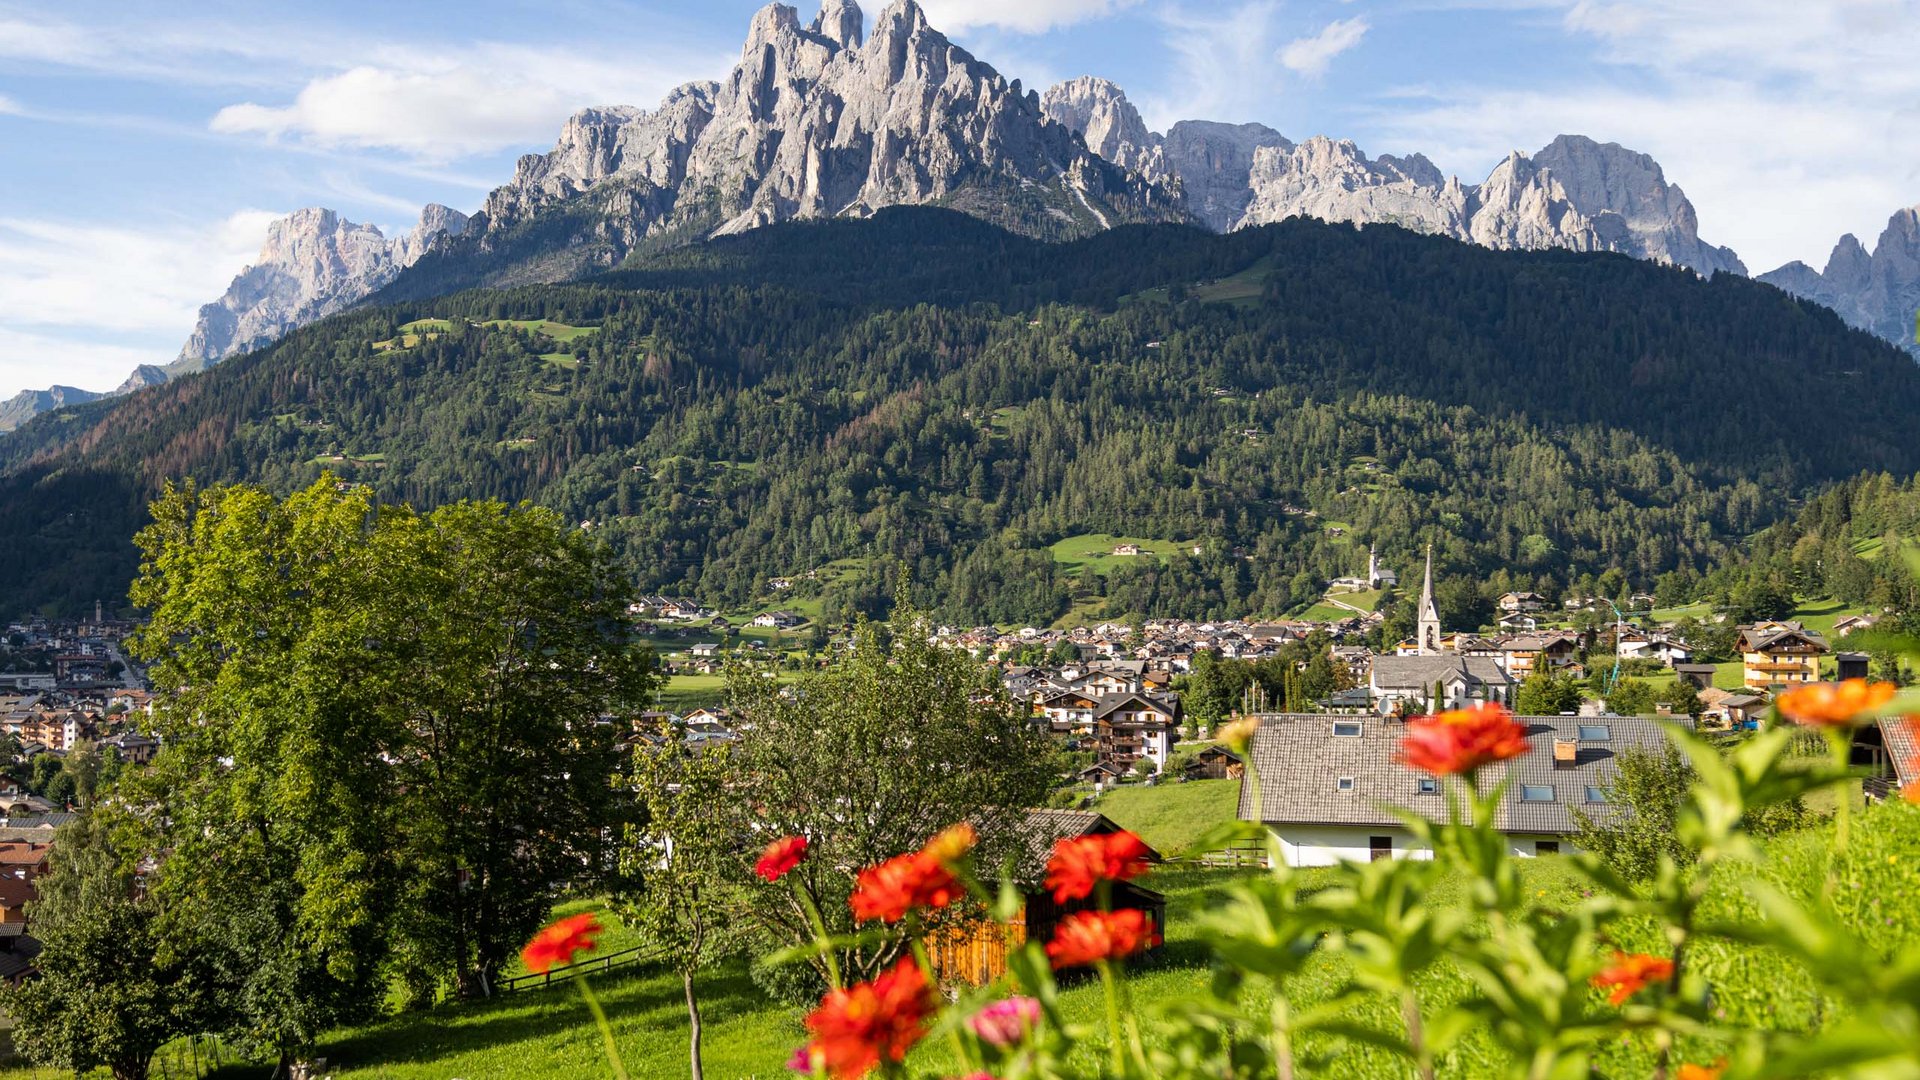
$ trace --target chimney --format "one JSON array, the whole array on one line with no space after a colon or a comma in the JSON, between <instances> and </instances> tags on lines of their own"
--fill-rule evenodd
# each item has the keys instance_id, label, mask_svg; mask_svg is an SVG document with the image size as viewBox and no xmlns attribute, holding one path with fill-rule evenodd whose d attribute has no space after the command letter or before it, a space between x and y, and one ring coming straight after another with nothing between
<instances>
[{"instance_id":1,"label":"chimney","mask_svg":"<svg viewBox=\"0 0 1920 1080\"><path fill-rule=\"evenodd\" d=\"M1655 705L1656 714L1663 717L1671 717L1673 714L1673 704L1666 702L1660 702Z\"/></svg>"},{"instance_id":2,"label":"chimney","mask_svg":"<svg viewBox=\"0 0 1920 1080\"><path fill-rule=\"evenodd\" d=\"M1571 768L1576 764L1577 750L1577 741L1570 739L1555 739L1553 745L1553 752L1554 768L1559 769Z\"/></svg>"}]
</instances>

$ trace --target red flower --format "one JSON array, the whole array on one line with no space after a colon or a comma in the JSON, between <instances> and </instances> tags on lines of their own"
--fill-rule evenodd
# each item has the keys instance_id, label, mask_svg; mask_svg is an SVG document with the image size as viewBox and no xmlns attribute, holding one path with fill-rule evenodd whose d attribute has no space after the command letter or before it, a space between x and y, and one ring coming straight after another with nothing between
<instances>
[{"instance_id":1,"label":"red flower","mask_svg":"<svg viewBox=\"0 0 1920 1080\"><path fill-rule=\"evenodd\" d=\"M757 861L754 868L756 874L768 882L775 882L795 867L804 859L808 846L808 840L803 836L789 836L771 842Z\"/></svg>"},{"instance_id":2,"label":"red flower","mask_svg":"<svg viewBox=\"0 0 1920 1080\"><path fill-rule=\"evenodd\" d=\"M1508 710L1499 704L1486 703L1471 708L1447 711L1433 716L1412 719L1407 723L1408 733L1401 741L1399 761L1435 775L1471 774L1485 765L1525 754L1530 748L1524 728L1513 720Z\"/></svg>"},{"instance_id":3,"label":"red flower","mask_svg":"<svg viewBox=\"0 0 1920 1080\"><path fill-rule=\"evenodd\" d=\"M1649 985L1665 982L1673 976L1674 965L1670 960L1643 954L1629 954L1616 950L1613 964L1594 976L1591 981L1596 988L1612 987L1609 1003L1617 1007Z\"/></svg>"},{"instance_id":4,"label":"red flower","mask_svg":"<svg viewBox=\"0 0 1920 1080\"><path fill-rule=\"evenodd\" d=\"M521 955L528 972L538 974L572 963L577 953L594 951L597 946L595 938L603 929L594 913L583 913L557 921L539 932L523 949Z\"/></svg>"},{"instance_id":5,"label":"red flower","mask_svg":"<svg viewBox=\"0 0 1920 1080\"><path fill-rule=\"evenodd\" d=\"M1851 679L1838 683L1814 683L1788 690L1778 696L1775 705L1781 715L1802 725L1820 727L1840 727L1851 726L1892 699L1899 690L1895 684L1888 682L1870 682L1865 679Z\"/></svg>"},{"instance_id":6,"label":"red flower","mask_svg":"<svg viewBox=\"0 0 1920 1080\"><path fill-rule=\"evenodd\" d=\"M1136 909L1123 909L1114 912L1085 911L1066 916L1057 926L1052 940L1044 947L1053 968L1062 969L1089 965L1101 960L1119 959L1159 944L1161 938L1146 913Z\"/></svg>"},{"instance_id":7,"label":"red flower","mask_svg":"<svg viewBox=\"0 0 1920 1080\"><path fill-rule=\"evenodd\" d=\"M1097 882L1103 880L1129 880L1147 871L1149 848L1138 836L1127 830L1114 833L1061 840L1056 845L1047 867L1045 885L1053 890L1055 903L1062 904L1091 895Z\"/></svg>"},{"instance_id":8,"label":"red flower","mask_svg":"<svg viewBox=\"0 0 1920 1080\"><path fill-rule=\"evenodd\" d=\"M936 836L920 851L898 856L860 872L848 904L857 920L881 919L889 923L897 922L912 910L944 908L964 894L964 888L950 869L974 846L975 834L971 826L963 824L949 828Z\"/></svg>"},{"instance_id":9,"label":"red flower","mask_svg":"<svg viewBox=\"0 0 1920 1080\"><path fill-rule=\"evenodd\" d=\"M883 1062L899 1063L926 1032L926 1021L938 1008L938 998L913 959L905 958L871 982L828 992L820 1005L804 1021L813 1037L807 1049L810 1062L817 1059L834 1078L860 1078Z\"/></svg>"}]
</instances>

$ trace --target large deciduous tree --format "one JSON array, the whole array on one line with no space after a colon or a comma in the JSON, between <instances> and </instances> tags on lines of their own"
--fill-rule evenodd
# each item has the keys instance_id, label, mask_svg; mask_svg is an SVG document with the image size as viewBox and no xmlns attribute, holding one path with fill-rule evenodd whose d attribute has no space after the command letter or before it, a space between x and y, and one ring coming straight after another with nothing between
<instances>
[{"instance_id":1,"label":"large deciduous tree","mask_svg":"<svg viewBox=\"0 0 1920 1080\"><path fill-rule=\"evenodd\" d=\"M35 978L0 992L0 1006L15 1020L14 1042L33 1062L84 1072L105 1066L116 1080L146 1080L154 1053L171 1040L217 1022L220 983L203 943L167 929L158 902L140 889L128 851L112 842L105 827L91 814L62 827L57 839L58 856L38 883L38 898L28 906L34 932L42 944Z\"/></svg>"},{"instance_id":2,"label":"large deciduous tree","mask_svg":"<svg viewBox=\"0 0 1920 1080\"><path fill-rule=\"evenodd\" d=\"M962 652L931 645L926 615L897 606L888 632L864 623L856 628L851 648L785 689L754 671L735 669L728 686L742 737L734 752L744 785L732 804L767 836L802 835L811 838L813 853L789 876L813 897L833 933L852 929L847 903L855 871L916 847L945 826L970 820L982 835L985 864L998 865L998 845L1009 842L1022 815L1042 802L1057 778L1051 744L1032 722L1027 705L1009 700L996 671ZM752 889L753 915L779 939L798 944L813 934L787 889ZM870 976L893 957L883 947L849 951L842 970Z\"/></svg>"},{"instance_id":3,"label":"large deciduous tree","mask_svg":"<svg viewBox=\"0 0 1920 1080\"><path fill-rule=\"evenodd\" d=\"M601 839L613 818L614 725L602 721L637 710L654 685L649 654L631 644L624 618L626 588L587 541L548 511L492 503L456 504L429 514L375 504L366 490L324 479L282 501L254 487L169 490L138 539L145 558L132 598L153 615L131 643L162 691L154 721L165 742L146 794L168 820L171 851L156 884L236 944L240 1035L288 1056L330 1026L377 1006L389 966L398 965L422 997L445 985L478 991L539 922L558 883L598 872Z\"/></svg>"}]
</instances>

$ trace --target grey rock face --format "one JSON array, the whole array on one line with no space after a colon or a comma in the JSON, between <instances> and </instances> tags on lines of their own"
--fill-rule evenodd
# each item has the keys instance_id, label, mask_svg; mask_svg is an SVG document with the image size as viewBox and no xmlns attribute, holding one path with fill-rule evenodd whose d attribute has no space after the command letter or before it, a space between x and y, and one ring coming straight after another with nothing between
<instances>
[{"instance_id":1,"label":"grey rock face","mask_svg":"<svg viewBox=\"0 0 1920 1080\"><path fill-rule=\"evenodd\" d=\"M1290 150L1294 144L1272 128L1257 123L1231 124L1206 121L1178 121L1166 132L1163 145L1167 169L1179 180L1190 211L1210 227L1221 232L1229 231L1245 217L1254 195L1251 176L1257 153L1263 149Z\"/></svg>"},{"instance_id":2,"label":"grey rock face","mask_svg":"<svg viewBox=\"0 0 1920 1080\"><path fill-rule=\"evenodd\" d=\"M1699 273L1747 272L1734 252L1699 240L1695 210L1679 187L1667 183L1658 164L1644 154L1578 136L1562 136L1533 156L1511 153L1477 186L1446 177L1423 156L1368 158L1349 142L1315 138L1292 148L1259 149L1250 180L1252 197L1236 228L1299 216L1360 223L1386 222L1501 249L1565 248L1586 251L1615 251L1659 262L1689 267Z\"/></svg>"},{"instance_id":3,"label":"grey rock face","mask_svg":"<svg viewBox=\"0 0 1920 1080\"><path fill-rule=\"evenodd\" d=\"M201 308L195 329L172 368L175 373L200 369L231 355L265 345L292 329L341 310L375 291L416 260L442 235L457 235L466 227L466 215L437 204L426 207L416 229L389 241L376 226L353 223L324 208L302 209L273 224L256 262L235 278L224 297Z\"/></svg>"},{"instance_id":4,"label":"grey rock face","mask_svg":"<svg viewBox=\"0 0 1920 1080\"><path fill-rule=\"evenodd\" d=\"M1920 359L1920 342L1916 342L1916 320L1920 318L1920 206L1898 210L1890 219L1871 254L1851 233L1842 237L1833 250L1823 273L1797 261L1758 277L1793 294L1831 307L1850 325L1875 334L1902 347Z\"/></svg>"},{"instance_id":5,"label":"grey rock face","mask_svg":"<svg viewBox=\"0 0 1920 1080\"><path fill-rule=\"evenodd\" d=\"M1220 232L1304 215L1328 221L1392 224L1498 248L1562 248L1613 251L1691 268L1702 274L1746 271L1732 251L1699 240L1695 210L1680 188L1667 182L1659 165L1646 155L1579 136L1560 136L1535 155L1511 154L1481 184L1469 186L1445 176L1424 156L1367 158L1352 142L1319 136L1297 145L1267 126L1181 121L1164 136L1149 131L1120 88L1106 79L1083 77L1050 88L1042 102L1050 117L1080 133L1096 153L1156 180L1177 183L1193 216Z\"/></svg>"},{"instance_id":6,"label":"grey rock face","mask_svg":"<svg viewBox=\"0 0 1920 1080\"><path fill-rule=\"evenodd\" d=\"M0 403L0 433L10 432L38 414L71 405L82 404L97 400L105 395L68 386L56 385L44 390L26 390Z\"/></svg>"},{"instance_id":7,"label":"grey rock face","mask_svg":"<svg viewBox=\"0 0 1920 1080\"><path fill-rule=\"evenodd\" d=\"M1049 120L1037 99L940 35L913 0L893 0L867 29L854 0L831 0L804 26L794 8L772 3L754 15L739 62L724 81L681 86L656 109L602 108L583 111L568 122L552 152L521 158L514 181L489 195L482 222L466 243L475 251L499 250L564 207L571 215L565 253L530 277L555 277L614 262L651 237L726 235L784 220L868 215L883 207L906 204L943 204L1036 236L1078 235L1128 221L1182 218L1177 195L1090 152L1075 133Z\"/></svg>"}]
</instances>

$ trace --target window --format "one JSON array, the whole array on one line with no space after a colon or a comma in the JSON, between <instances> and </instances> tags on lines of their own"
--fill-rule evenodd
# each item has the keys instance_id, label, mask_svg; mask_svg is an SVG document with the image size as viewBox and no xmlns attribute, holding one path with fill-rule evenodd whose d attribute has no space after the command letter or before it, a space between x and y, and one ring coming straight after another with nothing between
<instances>
[{"instance_id":1,"label":"window","mask_svg":"<svg viewBox=\"0 0 1920 1080\"><path fill-rule=\"evenodd\" d=\"M1535 845L1535 851L1536 855L1556 855L1560 853L1560 845L1558 841L1546 841L1537 841Z\"/></svg>"},{"instance_id":2,"label":"window","mask_svg":"<svg viewBox=\"0 0 1920 1080\"><path fill-rule=\"evenodd\" d=\"M1361 736L1363 731L1362 723L1355 721L1346 721L1344 722L1334 722L1332 730L1332 734L1337 737L1345 737L1356 738Z\"/></svg>"},{"instance_id":3,"label":"window","mask_svg":"<svg viewBox=\"0 0 1920 1080\"><path fill-rule=\"evenodd\" d=\"M1610 728L1605 725L1579 725L1579 740L1589 742L1605 742L1610 741Z\"/></svg>"},{"instance_id":4,"label":"window","mask_svg":"<svg viewBox=\"0 0 1920 1080\"><path fill-rule=\"evenodd\" d=\"M1337 789L1342 792L1350 792L1354 790L1355 784L1354 778L1349 776L1338 777L1337 784Z\"/></svg>"},{"instance_id":5,"label":"window","mask_svg":"<svg viewBox=\"0 0 1920 1080\"><path fill-rule=\"evenodd\" d=\"M1369 840L1370 860L1375 861L1392 858L1393 850L1393 836L1387 836L1371 836Z\"/></svg>"},{"instance_id":6,"label":"window","mask_svg":"<svg viewBox=\"0 0 1920 1080\"><path fill-rule=\"evenodd\" d=\"M1585 788L1586 802L1590 804L1605 804L1609 802L1607 789L1590 785Z\"/></svg>"},{"instance_id":7,"label":"window","mask_svg":"<svg viewBox=\"0 0 1920 1080\"><path fill-rule=\"evenodd\" d=\"M1553 786L1548 785L1521 785L1521 798L1523 802L1550 802L1554 800L1555 795Z\"/></svg>"},{"instance_id":8,"label":"window","mask_svg":"<svg viewBox=\"0 0 1920 1080\"><path fill-rule=\"evenodd\" d=\"M1433 777L1420 777L1418 781L1418 793L1424 795L1437 794L1439 790L1439 781Z\"/></svg>"}]
</instances>

